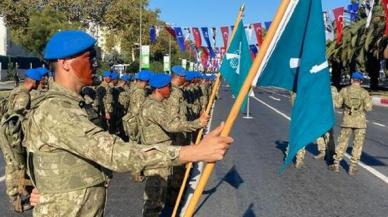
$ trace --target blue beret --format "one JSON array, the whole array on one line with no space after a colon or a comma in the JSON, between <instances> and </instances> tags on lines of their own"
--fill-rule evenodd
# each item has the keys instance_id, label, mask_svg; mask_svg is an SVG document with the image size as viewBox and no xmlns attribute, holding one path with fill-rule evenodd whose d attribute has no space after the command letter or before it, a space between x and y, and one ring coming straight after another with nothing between
<instances>
[{"instance_id":1,"label":"blue beret","mask_svg":"<svg viewBox=\"0 0 388 217\"><path fill-rule=\"evenodd\" d=\"M66 31L62 31L57 33L52 36L48 42L44 51L44 59L52 60L65 58L73 56L81 53L94 46L97 41L93 37L86 33L82 31L76 30L68 30Z\"/></svg>"},{"instance_id":2,"label":"blue beret","mask_svg":"<svg viewBox=\"0 0 388 217\"><path fill-rule=\"evenodd\" d=\"M129 81L130 80L130 76L126 74L122 75L120 79L124 81Z\"/></svg>"},{"instance_id":3,"label":"blue beret","mask_svg":"<svg viewBox=\"0 0 388 217\"><path fill-rule=\"evenodd\" d=\"M191 72L187 72L185 76L185 80L190 81L192 81L195 77L195 73L190 71Z\"/></svg>"},{"instance_id":4,"label":"blue beret","mask_svg":"<svg viewBox=\"0 0 388 217\"><path fill-rule=\"evenodd\" d=\"M171 68L171 69L173 73L179 76L185 76L186 71L183 67L179 65L176 65Z\"/></svg>"},{"instance_id":5,"label":"blue beret","mask_svg":"<svg viewBox=\"0 0 388 217\"><path fill-rule=\"evenodd\" d=\"M166 74L165 74L160 73L153 75L149 83L152 88L162 88L170 84L171 80L171 76L170 76Z\"/></svg>"},{"instance_id":6,"label":"blue beret","mask_svg":"<svg viewBox=\"0 0 388 217\"><path fill-rule=\"evenodd\" d=\"M138 80L144 81L148 81L152 78L153 74L151 71L145 70L140 71L137 75L136 73L135 79Z\"/></svg>"},{"instance_id":7,"label":"blue beret","mask_svg":"<svg viewBox=\"0 0 388 217\"><path fill-rule=\"evenodd\" d=\"M103 73L103 77L111 77L111 72L109 71L104 71Z\"/></svg>"},{"instance_id":8,"label":"blue beret","mask_svg":"<svg viewBox=\"0 0 388 217\"><path fill-rule=\"evenodd\" d=\"M49 70L43 67L38 67L40 68L36 68L37 71L43 75L41 76L43 76L47 75L49 71L47 71Z\"/></svg>"},{"instance_id":9,"label":"blue beret","mask_svg":"<svg viewBox=\"0 0 388 217\"><path fill-rule=\"evenodd\" d=\"M36 81L40 81L42 77L42 75L38 70L34 69L31 69L27 70L27 71L25 75L26 77Z\"/></svg>"},{"instance_id":10,"label":"blue beret","mask_svg":"<svg viewBox=\"0 0 388 217\"><path fill-rule=\"evenodd\" d=\"M113 80L117 80L119 78L119 74L116 72L112 72L111 75L111 79Z\"/></svg>"},{"instance_id":11,"label":"blue beret","mask_svg":"<svg viewBox=\"0 0 388 217\"><path fill-rule=\"evenodd\" d=\"M363 74L360 72L354 72L352 75L352 79L359 80L363 80L364 78Z\"/></svg>"}]
</instances>

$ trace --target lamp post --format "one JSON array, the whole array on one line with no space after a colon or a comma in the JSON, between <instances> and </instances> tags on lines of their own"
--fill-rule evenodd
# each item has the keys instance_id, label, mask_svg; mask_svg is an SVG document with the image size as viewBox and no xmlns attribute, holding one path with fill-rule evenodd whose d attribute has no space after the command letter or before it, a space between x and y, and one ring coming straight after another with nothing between
<instances>
[{"instance_id":1,"label":"lamp post","mask_svg":"<svg viewBox=\"0 0 388 217\"><path fill-rule=\"evenodd\" d=\"M141 69L141 65L142 49L141 51L142 45L142 13L143 7L142 0L140 0L140 25L139 40L139 47L140 49L139 56L140 54L139 59L139 72Z\"/></svg>"}]
</instances>

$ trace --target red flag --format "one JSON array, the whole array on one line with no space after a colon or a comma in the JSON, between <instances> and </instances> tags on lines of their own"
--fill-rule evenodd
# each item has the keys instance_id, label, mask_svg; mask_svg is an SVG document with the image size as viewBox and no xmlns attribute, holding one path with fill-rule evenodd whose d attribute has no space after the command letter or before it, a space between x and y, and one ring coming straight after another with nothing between
<instances>
[{"instance_id":1,"label":"red flag","mask_svg":"<svg viewBox=\"0 0 388 217\"><path fill-rule=\"evenodd\" d=\"M168 32L172 35L170 36L174 36L173 37L176 41L176 35L175 31L172 27L168 26L165 27L165 28L167 32Z\"/></svg>"},{"instance_id":2,"label":"red flag","mask_svg":"<svg viewBox=\"0 0 388 217\"><path fill-rule=\"evenodd\" d=\"M207 65L209 57L209 53L207 48L205 47L200 47L202 48L201 61L203 66L206 67L207 67Z\"/></svg>"},{"instance_id":3,"label":"red flag","mask_svg":"<svg viewBox=\"0 0 388 217\"><path fill-rule=\"evenodd\" d=\"M337 44L339 44L340 43L342 39L343 23L344 7L340 7L333 10L333 11L336 22L337 35L336 40Z\"/></svg>"},{"instance_id":4,"label":"red flag","mask_svg":"<svg viewBox=\"0 0 388 217\"><path fill-rule=\"evenodd\" d=\"M227 47L228 46L229 34L229 27L227 26L223 26L222 28L221 26L221 31L224 43L224 47Z\"/></svg>"},{"instance_id":5,"label":"red flag","mask_svg":"<svg viewBox=\"0 0 388 217\"><path fill-rule=\"evenodd\" d=\"M387 37L388 33L388 0L384 0L380 1L382 2L386 18L386 23L385 34Z\"/></svg>"},{"instance_id":6,"label":"red flag","mask_svg":"<svg viewBox=\"0 0 388 217\"><path fill-rule=\"evenodd\" d=\"M195 44L197 48L201 48L202 44L201 37L199 29L194 27L195 28L192 28L194 38Z\"/></svg>"},{"instance_id":7,"label":"red flag","mask_svg":"<svg viewBox=\"0 0 388 217\"><path fill-rule=\"evenodd\" d=\"M262 28L261 23L255 23L253 24L257 39L258 45L260 48L263 42L263 32Z\"/></svg>"}]
</instances>

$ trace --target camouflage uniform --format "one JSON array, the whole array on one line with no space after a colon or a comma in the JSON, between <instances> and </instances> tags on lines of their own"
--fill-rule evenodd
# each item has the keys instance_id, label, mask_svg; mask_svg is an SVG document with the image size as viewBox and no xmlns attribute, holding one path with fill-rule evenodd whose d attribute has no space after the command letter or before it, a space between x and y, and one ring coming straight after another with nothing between
<instances>
[{"instance_id":1,"label":"camouflage uniform","mask_svg":"<svg viewBox=\"0 0 388 217\"><path fill-rule=\"evenodd\" d=\"M201 112L204 112L206 109L209 99L209 91L211 91L207 88L209 88L207 84L206 83L202 83L199 85L202 95L201 93L200 100L201 108Z\"/></svg>"},{"instance_id":2,"label":"camouflage uniform","mask_svg":"<svg viewBox=\"0 0 388 217\"><path fill-rule=\"evenodd\" d=\"M30 112L28 120L23 123L23 127L26 133L25 140L28 153L29 171L36 187L40 193L40 200L34 210L33 216L48 216L84 217L90 216L97 217L103 215L106 196L106 176L103 168L120 172L132 171L138 172L146 168L159 168L170 167L178 163L179 147L158 145L146 147L131 143L125 143L119 138L110 134L89 121L87 112L82 108L83 100L81 96L54 83L41 104Z\"/></svg>"},{"instance_id":3,"label":"camouflage uniform","mask_svg":"<svg viewBox=\"0 0 388 217\"><path fill-rule=\"evenodd\" d=\"M341 129L340 134L338 138L338 145L336 148L336 154L334 157L334 170L338 172L338 167L340 162L343 158L344 153L348 145L348 141L352 133L354 133L352 156L350 162L349 175L355 175L357 171L357 164L359 160L361 155L366 133L366 112L371 111L372 109L372 101L370 96L368 92L363 88L361 86L353 84L349 86L342 89L339 94L339 98L338 103L336 103L339 108L343 108L343 115L341 125Z\"/></svg>"},{"instance_id":4,"label":"camouflage uniform","mask_svg":"<svg viewBox=\"0 0 388 217\"><path fill-rule=\"evenodd\" d=\"M305 148L301 148L303 149L300 149L296 155L296 162L295 166L296 168L300 168L302 167L304 163L303 163L305 156L305 152L306 154ZM291 91L290 94L290 100L291 106L293 106L296 98L296 93ZM284 154L288 155L288 148L287 146L286 153Z\"/></svg>"},{"instance_id":5,"label":"camouflage uniform","mask_svg":"<svg viewBox=\"0 0 388 217\"><path fill-rule=\"evenodd\" d=\"M95 105L97 106L99 113L102 118L102 121L104 125L104 129L107 130L109 129L109 121L105 120L105 114L109 113L110 114L114 113L113 112L113 97L112 92L113 90L111 86L107 83L103 81L96 89L96 98Z\"/></svg>"},{"instance_id":6,"label":"camouflage uniform","mask_svg":"<svg viewBox=\"0 0 388 217\"><path fill-rule=\"evenodd\" d=\"M20 178L24 178L26 166L25 163L26 154L24 149L20 150L14 146L12 151L14 155L18 162L16 164L11 162L10 161L9 156L4 156L5 162L5 176L6 192L10 200L10 204L15 203L19 192L18 189L18 185ZM7 114L19 113L17 114L25 115L27 111L30 107L31 101L29 92L23 85L19 85L19 86L12 90L9 95L8 108Z\"/></svg>"},{"instance_id":7,"label":"camouflage uniform","mask_svg":"<svg viewBox=\"0 0 388 217\"><path fill-rule=\"evenodd\" d=\"M191 122L183 121L169 116L165 106L162 102L155 100L151 94L142 105L142 109L139 116L141 145L161 144L171 146L174 144L169 133L186 132L193 131L201 127L199 120ZM160 169L145 170L144 175L146 176L144 200L143 216L159 216L166 200L167 179L171 172L169 168L158 168Z\"/></svg>"},{"instance_id":8,"label":"camouflage uniform","mask_svg":"<svg viewBox=\"0 0 388 217\"><path fill-rule=\"evenodd\" d=\"M129 105L127 113L123 118L125 132L131 141L139 141L138 128L138 123L137 119L142 105L145 100L146 96L146 90L137 86L138 85L133 85L134 89L131 94L130 97Z\"/></svg>"}]
</instances>

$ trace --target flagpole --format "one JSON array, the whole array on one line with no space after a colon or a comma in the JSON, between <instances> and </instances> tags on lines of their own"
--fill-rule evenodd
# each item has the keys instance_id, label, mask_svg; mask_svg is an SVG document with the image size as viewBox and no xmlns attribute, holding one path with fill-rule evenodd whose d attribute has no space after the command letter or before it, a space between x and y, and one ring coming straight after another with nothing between
<instances>
[{"instance_id":1,"label":"flagpole","mask_svg":"<svg viewBox=\"0 0 388 217\"><path fill-rule=\"evenodd\" d=\"M249 94L247 100L247 109L246 116L242 117L245 119L253 119L252 115L251 117L250 114L250 96L249 95L251 94Z\"/></svg>"},{"instance_id":2,"label":"flagpole","mask_svg":"<svg viewBox=\"0 0 388 217\"><path fill-rule=\"evenodd\" d=\"M182 182L180 190L171 217L175 217L181 200L182 200L183 193L185 189L192 166L192 163L188 163L187 165L186 163L186 169L184 178ZM212 89L212 92L207 105L205 113L209 114L214 103L216 96L221 85L221 77L222 76L218 75ZM238 15L235 21L234 27L229 41L228 43L228 47L230 46L231 40L234 36L237 30L238 25L243 15L245 8L245 4L243 4L240 8ZM198 133L196 139L196 143L194 144L198 144L202 138L204 129L201 129Z\"/></svg>"},{"instance_id":3,"label":"flagpole","mask_svg":"<svg viewBox=\"0 0 388 217\"><path fill-rule=\"evenodd\" d=\"M250 69L245 81L231 110L226 121L223 129L220 136L228 136L235 121L239 113L239 111L248 92L254 79L271 43L278 28L288 7L290 0L282 0L274 19L264 40L263 44ZM183 217L192 217L194 213L195 209L204 190L211 174L215 166L215 162L206 165L197 187L186 211Z\"/></svg>"}]
</instances>

